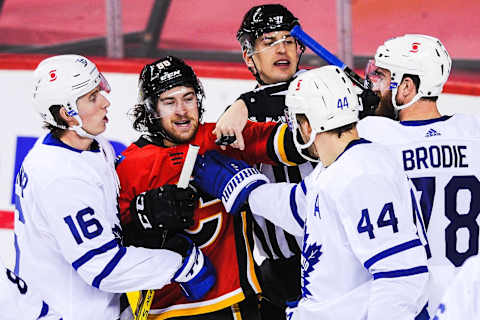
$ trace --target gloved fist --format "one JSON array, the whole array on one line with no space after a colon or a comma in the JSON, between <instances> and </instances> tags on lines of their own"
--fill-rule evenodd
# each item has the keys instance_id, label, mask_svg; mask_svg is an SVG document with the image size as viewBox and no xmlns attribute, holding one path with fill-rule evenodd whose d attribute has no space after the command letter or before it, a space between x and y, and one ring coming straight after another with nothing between
<instances>
[{"instance_id":1,"label":"gloved fist","mask_svg":"<svg viewBox=\"0 0 480 320\"><path fill-rule=\"evenodd\" d=\"M221 154L216 151L208 151L203 155L198 157L193 170L194 179L193 183L205 192L217 198L221 199L227 212L234 214L238 212L246 201L251 191L263 184L269 182L268 178L256 169L251 167L243 161L230 158Z\"/></svg>"},{"instance_id":2,"label":"gloved fist","mask_svg":"<svg viewBox=\"0 0 480 320\"><path fill-rule=\"evenodd\" d=\"M193 217L198 198L196 190L190 186L185 189L179 188L174 185L164 185L164 186L144 192L136 196L130 203L130 211L132 220L127 224L122 224L124 235L123 239L124 245L131 245L149 248L162 248L164 242L168 236L179 232L194 225Z\"/></svg>"},{"instance_id":3,"label":"gloved fist","mask_svg":"<svg viewBox=\"0 0 480 320\"><path fill-rule=\"evenodd\" d=\"M165 249L177 252L183 257L183 262L181 266L175 274L172 280L180 285L186 298L191 301L200 299L207 294L210 289L216 284L216 273L214 268L208 257L203 255L202 251L195 245L193 241L183 234L177 234L166 241L165 245Z\"/></svg>"},{"instance_id":4,"label":"gloved fist","mask_svg":"<svg viewBox=\"0 0 480 320\"><path fill-rule=\"evenodd\" d=\"M175 185L168 184L156 189L149 190L140 194L132 200L130 207L131 213L135 215L143 229L154 229L161 230L166 229L173 232L177 232L191 227L194 223L193 219L194 211L198 198L197 192L193 187L189 186L185 189L179 188Z\"/></svg>"}]
</instances>

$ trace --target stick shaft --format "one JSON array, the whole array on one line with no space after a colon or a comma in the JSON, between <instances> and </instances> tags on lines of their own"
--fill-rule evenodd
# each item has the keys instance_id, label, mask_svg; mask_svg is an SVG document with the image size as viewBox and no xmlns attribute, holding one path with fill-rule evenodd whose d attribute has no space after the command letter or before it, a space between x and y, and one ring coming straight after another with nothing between
<instances>
[{"instance_id":1,"label":"stick shaft","mask_svg":"<svg viewBox=\"0 0 480 320\"><path fill-rule=\"evenodd\" d=\"M290 34L301 42L329 64L337 66L344 71L351 80L358 86L363 90L365 90L364 79L356 73L349 67L337 57L316 41L311 37L298 25L294 26L290 33Z\"/></svg>"}]
</instances>

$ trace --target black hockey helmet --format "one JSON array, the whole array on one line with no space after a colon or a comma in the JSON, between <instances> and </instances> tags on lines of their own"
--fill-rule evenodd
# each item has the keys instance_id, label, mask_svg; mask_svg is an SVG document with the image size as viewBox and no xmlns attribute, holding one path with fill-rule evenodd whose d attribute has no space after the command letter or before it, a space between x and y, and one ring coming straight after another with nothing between
<instances>
[{"instance_id":1,"label":"black hockey helmet","mask_svg":"<svg viewBox=\"0 0 480 320\"><path fill-rule=\"evenodd\" d=\"M138 85L138 103L133 112L134 120L134 128L139 131L147 131L151 134L155 135L159 134L170 140L166 133L157 121L159 116L156 111L156 108L159 96L164 92L178 86L185 86L193 88L197 97L199 114L200 121L203 113L203 100L205 97L204 89L200 81L191 67L182 60L173 56L167 56L149 64L145 65L140 74Z\"/></svg>"},{"instance_id":2,"label":"black hockey helmet","mask_svg":"<svg viewBox=\"0 0 480 320\"><path fill-rule=\"evenodd\" d=\"M289 31L296 25L300 25L299 20L285 7L279 4L266 4L252 7L245 15L241 25L237 33L237 39L240 43L243 51L246 51L247 55L253 54L256 39L266 33L285 30L285 31Z\"/></svg>"}]
</instances>

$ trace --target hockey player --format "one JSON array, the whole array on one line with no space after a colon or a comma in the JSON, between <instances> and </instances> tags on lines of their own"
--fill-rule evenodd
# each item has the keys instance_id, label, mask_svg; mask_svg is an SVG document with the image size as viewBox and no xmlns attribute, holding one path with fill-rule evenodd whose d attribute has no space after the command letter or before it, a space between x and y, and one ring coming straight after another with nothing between
<instances>
[{"instance_id":1,"label":"hockey player","mask_svg":"<svg viewBox=\"0 0 480 320\"><path fill-rule=\"evenodd\" d=\"M45 320L60 320L61 317L57 314L33 291L29 287L22 279L17 276L10 270L4 267L2 262L0 260L0 304L2 315L2 319L7 320L15 320L19 319L34 320L38 319Z\"/></svg>"},{"instance_id":2,"label":"hockey player","mask_svg":"<svg viewBox=\"0 0 480 320\"><path fill-rule=\"evenodd\" d=\"M167 56L145 66L140 74L139 85L139 101L133 110L134 128L145 133L123 152L123 157L117 166L121 187L119 201L122 223L125 229L132 230L130 240L134 243L136 230L151 229L153 239L168 238L157 227L158 223L145 224L144 217L152 217L163 204L178 198L182 190L176 187L189 145L198 145L200 155L209 150L221 150L214 142L213 123L201 124L200 120L203 112L204 91L192 68L178 58ZM207 295L198 301L191 301L183 295L178 285L174 284L156 292L150 311L151 317L161 319L183 317L190 319L233 319L239 317L246 319L259 319L257 295L261 290L257 278L251 250L252 246L250 233L251 223L244 212L235 217L227 214L220 200L200 193L199 203L194 214L192 224L185 223L185 234L195 242L212 262L217 274L217 283ZM243 133L251 142L244 152L230 149L227 153L245 160L250 163L262 162L273 163L269 158L276 159L275 148L267 146L267 141L281 140L287 125L248 123ZM228 209L238 207L233 203L229 203ZM182 214L179 207L172 215ZM268 158L266 149L270 150Z\"/></svg>"},{"instance_id":3,"label":"hockey player","mask_svg":"<svg viewBox=\"0 0 480 320\"><path fill-rule=\"evenodd\" d=\"M240 43L245 64L255 77L258 86L252 91L242 94L222 116L217 123L216 130L217 136L226 135L234 135L239 138L236 143L242 150L244 146L241 130L234 129L244 125L246 118L242 119L235 115L237 111L247 113L250 120L261 122L270 121L285 122L284 109L285 109L284 94L277 95L278 92L287 90L289 82L296 76L301 56L305 48L289 34L290 30L300 22L287 8L279 4L267 4L252 7L245 15L237 34L237 38ZM300 267L301 238L297 238L276 226L261 216L254 216L254 231L255 247L263 261L258 261L262 277L263 296L262 303L262 315L267 318L281 319L285 317L285 302L291 300L296 300L300 294ZM307 163L297 166L290 166L262 164L259 168L261 172L268 176L271 181L296 183L313 170L313 163ZM239 118L241 123L237 124Z\"/></svg>"},{"instance_id":4,"label":"hockey player","mask_svg":"<svg viewBox=\"0 0 480 320\"><path fill-rule=\"evenodd\" d=\"M445 320L468 319L480 319L480 258L478 255L468 259L463 265L454 279L449 285L439 305L436 313L432 320Z\"/></svg>"},{"instance_id":5,"label":"hockey player","mask_svg":"<svg viewBox=\"0 0 480 320\"><path fill-rule=\"evenodd\" d=\"M392 108L398 113L398 122L383 117L368 117L359 123L358 130L363 137L387 145L402 164L404 170L415 185L420 202L432 256L429 260L429 269L431 274L429 303L430 315L434 313L446 286L466 259L478 254L479 243L480 183L480 155L477 151L480 147L480 120L478 116L457 114L450 116L441 116L437 106L437 100L449 75L451 67L451 60L447 51L438 39L423 35L404 35L387 41L377 49L375 60L370 63L366 73L373 86L381 95L381 107Z\"/></svg>"},{"instance_id":6,"label":"hockey player","mask_svg":"<svg viewBox=\"0 0 480 320\"><path fill-rule=\"evenodd\" d=\"M400 121L394 121L385 117L367 117L359 122L358 129L361 136L373 141L387 145L401 163L403 168L416 187L427 232L426 236L429 241L429 268L431 275L429 282L429 308L430 314L434 313L446 286L455 274L455 270L469 257L478 254L479 240L478 210L480 195L480 178L479 155L473 151L479 148L480 122L478 116L457 114L452 116L442 116L438 110L437 100L449 75L451 67L451 60L444 46L438 39L424 35L405 35L387 41L377 49L374 62L369 65L366 71L367 76L373 87L381 96L379 109L385 114L395 111ZM236 113L237 120L241 121L241 113ZM465 233L457 232L461 229L469 231Z\"/></svg>"},{"instance_id":7,"label":"hockey player","mask_svg":"<svg viewBox=\"0 0 480 320\"><path fill-rule=\"evenodd\" d=\"M312 157L322 161L301 184L262 184L250 193L249 202L252 212L264 215L293 234L303 236L302 259L302 297L297 306L290 311L288 319L413 319L424 307L426 300L424 293L428 276L425 251L419 238L411 217L414 207L410 185L398 162L385 147L360 138L355 127L358 120L359 101L351 82L338 67L329 66L302 73L290 84L286 100L290 124L295 132L301 134L303 141L296 140L297 149L301 150L311 145ZM200 160L195 169L196 185L215 196L232 197L243 189L242 182L248 169L244 164L221 156L208 154ZM290 205L284 205L285 199L289 199Z\"/></svg>"},{"instance_id":8,"label":"hockey player","mask_svg":"<svg viewBox=\"0 0 480 320\"><path fill-rule=\"evenodd\" d=\"M120 297L122 292L153 288L159 289L171 282L181 282L187 292L202 295L211 287L206 280L214 280L214 275L206 259L192 241L178 234L162 245L164 249L154 250L137 247L126 247L121 244L122 232L118 215L117 195L119 186L114 167L115 154L110 144L100 135L106 128L109 102L102 92L110 92L108 83L92 62L84 57L76 55L60 55L43 60L34 71L33 104L43 119L48 133L39 138L26 157L16 179L16 196L15 239L16 257L15 274L21 277L55 310L63 316L63 320L80 319L119 319L121 312Z\"/></svg>"}]
</instances>

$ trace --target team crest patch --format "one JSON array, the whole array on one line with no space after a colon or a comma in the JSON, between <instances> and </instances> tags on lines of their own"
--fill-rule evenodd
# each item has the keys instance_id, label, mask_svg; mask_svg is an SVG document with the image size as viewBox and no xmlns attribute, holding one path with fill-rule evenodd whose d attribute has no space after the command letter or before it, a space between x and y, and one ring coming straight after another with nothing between
<instances>
[{"instance_id":1,"label":"team crest patch","mask_svg":"<svg viewBox=\"0 0 480 320\"><path fill-rule=\"evenodd\" d=\"M306 298L312 295L309 289L310 282L309 278L311 272L315 269L315 265L318 263L323 252L321 250L322 245L318 245L317 243L308 243L309 234L306 227L305 230L304 241L303 245L301 261L302 266L301 286L302 292L302 298Z\"/></svg>"}]
</instances>

